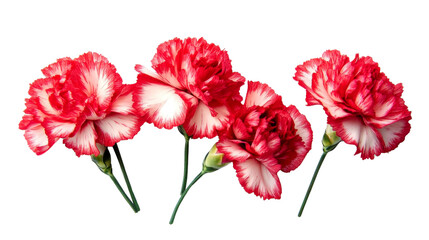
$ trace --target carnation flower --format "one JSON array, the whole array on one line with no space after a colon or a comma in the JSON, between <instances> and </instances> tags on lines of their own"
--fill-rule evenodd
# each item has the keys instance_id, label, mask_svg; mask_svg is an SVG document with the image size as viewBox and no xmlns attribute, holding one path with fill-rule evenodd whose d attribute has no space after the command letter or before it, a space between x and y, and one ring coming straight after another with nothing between
<instances>
[{"instance_id":1,"label":"carnation flower","mask_svg":"<svg viewBox=\"0 0 429 240\"><path fill-rule=\"evenodd\" d=\"M300 85L306 89L306 100L308 105L322 105L327 115L327 127L322 141L323 145L323 152L310 184L298 215L301 216L306 203L320 168L328 152L333 151L341 141L355 145L357 149L355 154L361 154L362 159L371 159L396 148L405 138L411 127L409 123L411 114L401 96L403 91L402 84L393 84L380 69L377 63L373 61L371 57L361 57L357 55L351 62L346 55L341 55L340 51L334 50L325 52L322 57L307 61L297 67L294 79L298 81Z\"/></svg>"}]
</instances>

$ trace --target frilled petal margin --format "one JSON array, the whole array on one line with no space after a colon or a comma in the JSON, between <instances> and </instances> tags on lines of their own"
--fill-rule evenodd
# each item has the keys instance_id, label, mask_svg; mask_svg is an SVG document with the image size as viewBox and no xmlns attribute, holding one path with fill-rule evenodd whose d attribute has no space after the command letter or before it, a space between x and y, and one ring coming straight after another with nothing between
<instances>
[{"instance_id":1,"label":"frilled petal margin","mask_svg":"<svg viewBox=\"0 0 429 240\"><path fill-rule=\"evenodd\" d=\"M124 115L116 113L112 113L105 118L100 120L94 121L95 127L96 132L98 137L97 141L101 144L105 146L112 146L116 143L122 140L132 139L139 131L142 124L142 120L138 116L132 115Z\"/></svg>"},{"instance_id":2,"label":"frilled petal margin","mask_svg":"<svg viewBox=\"0 0 429 240\"><path fill-rule=\"evenodd\" d=\"M225 154L224 159L223 161L232 162L236 161L239 162L243 162L247 159L251 157L252 155L241 147L239 144L225 138L224 139L220 139L220 141L215 145L218 149L218 151Z\"/></svg>"},{"instance_id":3,"label":"frilled petal margin","mask_svg":"<svg viewBox=\"0 0 429 240\"><path fill-rule=\"evenodd\" d=\"M94 125L92 121L86 121L76 133L73 137L68 138L63 141L66 147L70 148L74 150L77 156L84 155L92 155L92 154L97 156L100 153L96 145L97 134L95 130Z\"/></svg>"},{"instance_id":4,"label":"frilled petal margin","mask_svg":"<svg viewBox=\"0 0 429 240\"><path fill-rule=\"evenodd\" d=\"M245 102L244 105L248 108L249 108L253 106L259 106L264 107L272 104L279 100L281 100L281 97L275 93L273 89L271 88L266 84L262 84L258 82L254 82L250 81L248 83L248 89Z\"/></svg>"},{"instance_id":5,"label":"frilled petal margin","mask_svg":"<svg viewBox=\"0 0 429 240\"><path fill-rule=\"evenodd\" d=\"M189 136L192 136L192 138L205 138L203 137L212 138L217 136L217 131L220 131L224 129L229 125L230 117L230 112L227 106L221 106L213 108L213 111L216 113L214 117L211 110L207 105L200 101L196 108L194 113L190 119L187 119L183 126Z\"/></svg>"},{"instance_id":6,"label":"frilled petal margin","mask_svg":"<svg viewBox=\"0 0 429 240\"><path fill-rule=\"evenodd\" d=\"M24 136L27 141L30 148L33 151L38 155L40 155L44 153L54 144L56 140L52 139L49 139L45 132L45 130L43 126L39 123L31 123L26 127L25 131Z\"/></svg>"},{"instance_id":7,"label":"frilled petal margin","mask_svg":"<svg viewBox=\"0 0 429 240\"><path fill-rule=\"evenodd\" d=\"M266 159L258 159L250 158L243 162L234 162L233 165L237 173L237 176L241 185L242 185L246 192L253 193L258 196L264 199L272 199L270 198L280 199L282 190L280 182L277 173L280 169L280 165L278 164L276 159L272 158Z\"/></svg>"},{"instance_id":8,"label":"frilled petal margin","mask_svg":"<svg viewBox=\"0 0 429 240\"><path fill-rule=\"evenodd\" d=\"M181 125L185 121L187 112L197 100L192 96L166 84L161 81L141 72L138 76L138 83L133 98L134 102L134 106L140 114L145 118L148 123L153 123L156 127L169 129Z\"/></svg>"}]
</instances>

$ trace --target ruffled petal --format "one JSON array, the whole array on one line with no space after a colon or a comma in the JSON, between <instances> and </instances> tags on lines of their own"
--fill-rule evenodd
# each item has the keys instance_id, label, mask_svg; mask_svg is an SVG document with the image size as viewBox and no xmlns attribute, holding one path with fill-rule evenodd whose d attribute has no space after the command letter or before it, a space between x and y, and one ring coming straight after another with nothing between
<instances>
[{"instance_id":1,"label":"ruffled petal","mask_svg":"<svg viewBox=\"0 0 429 240\"><path fill-rule=\"evenodd\" d=\"M136 86L136 90L133 96L134 106L141 115L145 118L147 122L152 123L157 127L170 129L183 124L186 118L187 113L193 106L197 100L192 96L174 88L148 75L142 73L138 75L138 81Z\"/></svg>"},{"instance_id":2,"label":"ruffled petal","mask_svg":"<svg viewBox=\"0 0 429 240\"><path fill-rule=\"evenodd\" d=\"M222 106L216 107L212 109L200 101L196 108L194 113L191 117L187 119L183 125L185 129L189 136L192 136L192 138L205 138L203 137L212 138L217 136L217 131L221 131L227 127L230 123L230 112L226 106ZM212 110L216 113L213 117Z\"/></svg>"},{"instance_id":3,"label":"ruffled petal","mask_svg":"<svg viewBox=\"0 0 429 240\"><path fill-rule=\"evenodd\" d=\"M77 88L86 95L89 99L88 103L92 104L91 108L98 112L98 111L103 112L110 107L112 98L117 90L118 91L122 85L122 80L120 76L116 71L116 68L111 64L103 56L89 52L80 56L75 65L70 72L69 78L71 81L67 87L72 88Z\"/></svg>"},{"instance_id":4,"label":"ruffled petal","mask_svg":"<svg viewBox=\"0 0 429 240\"><path fill-rule=\"evenodd\" d=\"M105 146L112 146L116 143L122 140L126 140L132 138L138 133L143 122L140 117L133 115L124 115L116 113L112 113L105 118L101 120L94 121L95 127L96 132L98 137L97 141L101 144Z\"/></svg>"},{"instance_id":5,"label":"ruffled petal","mask_svg":"<svg viewBox=\"0 0 429 240\"><path fill-rule=\"evenodd\" d=\"M382 136L384 142L384 146L385 146L384 152L387 152L392 150L396 148L399 144L400 143L404 141L405 137L410 131L411 127L408 121L412 118L410 116L409 118L403 119L396 122L388 125L380 129L377 129L378 131Z\"/></svg>"},{"instance_id":6,"label":"ruffled petal","mask_svg":"<svg viewBox=\"0 0 429 240\"><path fill-rule=\"evenodd\" d=\"M34 122L29 124L28 124L26 129L25 130L24 136L31 150L37 154L38 155L40 155L46 152L55 143L57 139L50 138L46 135L44 127L39 123Z\"/></svg>"},{"instance_id":7,"label":"ruffled petal","mask_svg":"<svg viewBox=\"0 0 429 240\"><path fill-rule=\"evenodd\" d=\"M372 159L376 156L380 155L383 151L383 140L381 134L370 126L365 125L361 118L357 117L350 117L339 119L335 119L328 117L328 124L330 124L339 137L345 142L349 144L357 145L357 150L355 154L361 153L361 158L365 159L369 158Z\"/></svg>"},{"instance_id":8,"label":"ruffled petal","mask_svg":"<svg viewBox=\"0 0 429 240\"><path fill-rule=\"evenodd\" d=\"M237 176L241 185L242 185L246 192L253 193L258 196L264 199L272 199L270 198L280 199L282 190L281 188L281 184L277 175L280 168L280 166L275 159L271 158L263 159L258 159L250 158L243 162L234 162L233 165L237 173Z\"/></svg>"},{"instance_id":9,"label":"ruffled petal","mask_svg":"<svg viewBox=\"0 0 429 240\"><path fill-rule=\"evenodd\" d=\"M281 101L281 97L274 92L274 90L267 85L259 82L256 82L248 81L248 88L245 103L244 105L248 108L252 107L253 106L257 106L266 107L273 104L278 101Z\"/></svg>"},{"instance_id":10,"label":"ruffled petal","mask_svg":"<svg viewBox=\"0 0 429 240\"><path fill-rule=\"evenodd\" d=\"M133 85L123 85L116 99L112 102L111 111L116 113L127 114L131 114L135 113L135 110L133 106L133 93L135 89L135 84L131 84Z\"/></svg>"},{"instance_id":11,"label":"ruffled petal","mask_svg":"<svg viewBox=\"0 0 429 240\"><path fill-rule=\"evenodd\" d=\"M291 104L287 109L294 123L294 127L296 131L296 135L298 138L292 140L296 140L296 143L292 143L295 154L286 154L287 157L281 161L282 167L282 171L289 172L296 169L300 165L311 148L313 137L313 133L310 124L304 115L300 113L296 107Z\"/></svg>"},{"instance_id":12,"label":"ruffled petal","mask_svg":"<svg viewBox=\"0 0 429 240\"><path fill-rule=\"evenodd\" d=\"M227 139L220 139L216 146L218 148L218 152L220 152L224 154L223 162L243 162L252 156L251 154L244 149L238 144L234 142Z\"/></svg>"},{"instance_id":13,"label":"ruffled petal","mask_svg":"<svg viewBox=\"0 0 429 240\"><path fill-rule=\"evenodd\" d=\"M63 120L56 119L50 118L51 119L46 119L42 124L44 127L48 136L50 136L58 138L65 138L69 136L69 135L73 133L76 127L76 122L71 122Z\"/></svg>"},{"instance_id":14,"label":"ruffled petal","mask_svg":"<svg viewBox=\"0 0 429 240\"><path fill-rule=\"evenodd\" d=\"M57 75L61 76L64 81L65 74L71 69L72 65L72 59L71 59L67 57L66 58L62 58L57 60L58 61L41 70L43 74L47 77L52 77Z\"/></svg>"},{"instance_id":15,"label":"ruffled petal","mask_svg":"<svg viewBox=\"0 0 429 240\"><path fill-rule=\"evenodd\" d=\"M97 156L100 153L96 145L97 135L92 121L86 121L76 133L73 137L67 138L64 139L64 142L65 146L74 150L77 156L84 155L90 155L92 154Z\"/></svg>"}]
</instances>

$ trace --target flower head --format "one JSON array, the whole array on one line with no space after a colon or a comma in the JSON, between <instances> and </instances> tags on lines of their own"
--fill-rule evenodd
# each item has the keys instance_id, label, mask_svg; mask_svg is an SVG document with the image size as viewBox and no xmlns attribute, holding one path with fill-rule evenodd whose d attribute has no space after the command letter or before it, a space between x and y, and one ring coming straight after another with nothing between
<instances>
[{"instance_id":1,"label":"flower head","mask_svg":"<svg viewBox=\"0 0 429 240\"><path fill-rule=\"evenodd\" d=\"M233 122L230 127L219 135L220 140L217 144L218 151L225 154L223 162L232 162L238 177L241 184L248 193L252 193L265 199L274 198L279 199L281 194L281 185L277 175L278 171L289 172L297 168L301 163L311 147L312 137L312 131L309 123L304 115L300 114L294 105L287 107L283 105L281 97L274 92L268 85L257 82L249 82L247 94L244 105L236 114Z\"/></svg>"},{"instance_id":2,"label":"flower head","mask_svg":"<svg viewBox=\"0 0 429 240\"><path fill-rule=\"evenodd\" d=\"M25 130L25 137L31 149L39 155L47 151L58 139L63 138L66 147L73 149L78 156L83 154L97 156L100 152L96 145L113 146L116 142L132 138L139 130L143 122L141 118L135 114L132 101L132 93L135 86L122 84L122 80L115 68L105 57L96 53L89 52L73 60L69 58L63 58L41 70L46 78L39 79L32 83L29 90L30 98L26 99L25 115L19 125L20 129Z\"/></svg>"},{"instance_id":3,"label":"flower head","mask_svg":"<svg viewBox=\"0 0 429 240\"><path fill-rule=\"evenodd\" d=\"M231 62L226 51L222 50L216 45L207 43L204 39L189 38L182 40L176 38L160 45L152 61L156 74L140 65L136 65L136 69L139 73L137 83L137 90L134 95L135 107L146 120L159 128L165 128L169 129L182 125L188 135L194 138L212 138L216 136L218 131L225 129L230 122L231 114L237 107L242 99L239 93L239 89L244 83L245 79L238 73L232 71Z\"/></svg>"},{"instance_id":4,"label":"flower head","mask_svg":"<svg viewBox=\"0 0 429 240\"><path fill-rule=\"evenodd\" d=\"M372 159L376 156L394 149L403 141L410 130L410 124L411 114L401 97L403 90L402 84L394 84L381 72L377 63L373 61L371 57L361 57L357 55L353 61L338 51L325 51L322 58L312 59L297 67L294 79L298 81L300 85L306 89L306 100L309 105L322 105L328 117L328 123L340 138L346 143L355 145L357 149L356 154L361 153L362 159Z\"/></svg>"}]
</instances>

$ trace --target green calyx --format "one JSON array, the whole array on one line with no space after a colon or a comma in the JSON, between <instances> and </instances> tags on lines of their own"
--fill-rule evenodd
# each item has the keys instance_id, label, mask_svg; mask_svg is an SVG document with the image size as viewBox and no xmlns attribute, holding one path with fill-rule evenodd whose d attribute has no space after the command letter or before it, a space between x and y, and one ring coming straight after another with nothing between
<instances>
[{"instance_id":1,"label":"green calyx","mask_svg":"<svg viewBox=\"0 0 429 240\"><path fill-rule=\"evenodd\" d=\"M217 149L216 144L214 144L210 151L207 154L204 160L203 164L203 168L202 172L206 173L210 173L216 171L221 168L225 166L230 163L223 163L222 161L224 154L222 153L217 152Z\"/></svg>"},{"instance_id":2,"label":"green calyx","mask_svg":"<svg viewBox=\"0 0 429 240\"><path fill-rule=\"evenodd\" d=\"M110 176L113 176L112 169L111 160L111 156L109 150L105 147L103 146L98 148L100 149L100 153L98 156L92 155L91 156L92 161L95 163L100 170L102 172ZM105 148L103 149L102 147L103 147Z\"/></svg>"},{"instance_id":3,"label":"green calyx","mask_svg":"<svg viewBox=\"0 0 429 240\"><path fill-rule=\"evenodd\" d=\"M322 141L323 147L323 151L327 153L335 149L338 144L342 141L341 138L336 135L336 133L329 124L328 124L323 137Z\"/></svg>"}]
</instances>

